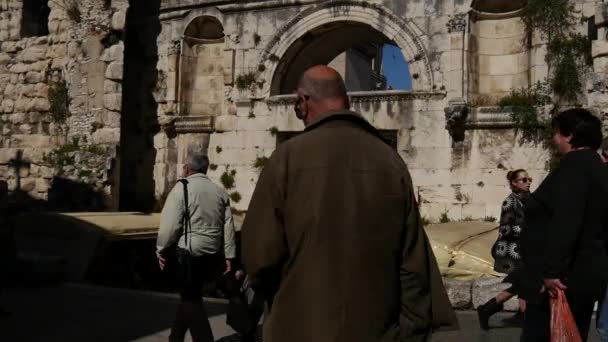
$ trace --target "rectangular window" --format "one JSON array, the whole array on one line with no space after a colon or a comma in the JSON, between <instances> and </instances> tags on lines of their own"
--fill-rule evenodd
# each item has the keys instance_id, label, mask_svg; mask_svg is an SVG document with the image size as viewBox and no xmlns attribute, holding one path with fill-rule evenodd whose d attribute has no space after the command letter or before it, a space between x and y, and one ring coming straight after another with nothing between
<instances>
[{"instance_id":1,"label":"rectangular window","mask_svg":"<svg viewBox=\"0 0 608 342\"><path fill-rule=\"evenodd\" d=\"M48 5L48 0L23 0L23 9L21 27L21 37L23 38L27 37L44 36L49 35L48 24L48 20L50 12L50 9Z\"/></svg>"}]
</instances>

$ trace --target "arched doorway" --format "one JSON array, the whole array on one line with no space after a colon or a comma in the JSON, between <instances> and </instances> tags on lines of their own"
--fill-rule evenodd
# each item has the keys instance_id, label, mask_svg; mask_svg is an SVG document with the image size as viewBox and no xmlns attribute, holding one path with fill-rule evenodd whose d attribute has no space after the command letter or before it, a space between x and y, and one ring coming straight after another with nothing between
<instances>
[{"instance_id":1,"label":"arched doorway","mask_svg":"<svg viewBox=\"0 0 608 342\"><path fill-rule=\"evenodd\" d=\"M364 91L387 90L388 86L384 68L384 51L388 48L392 49L393 55L398 54L398 62L391 71L396 72L402 69L403 75L391 75L395 77L410 78L409 71L400 50L393 41L380 32L368 25L356 22L336 21L319 26L309 31L291 45L284 55L273 78L272 84L271 95L288 94L293 92L302 73L311 66L322 64L333 66L342 75L349 91Z\"/></svg>"}]
</instances>

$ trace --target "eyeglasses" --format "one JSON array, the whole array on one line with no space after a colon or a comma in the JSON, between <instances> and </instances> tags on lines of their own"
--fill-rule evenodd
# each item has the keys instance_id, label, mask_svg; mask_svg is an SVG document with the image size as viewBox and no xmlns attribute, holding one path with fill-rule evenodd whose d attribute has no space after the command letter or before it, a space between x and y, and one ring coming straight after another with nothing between
<instances>
[{"instance_id":1,"label":"eyeglasses","mask_svg":"<svg viewBox=\"0 0 608 342\"><path fill-rule=\"evenodd\" d=\"M524 178L517 179L516 182L528 183L532 183L532 178L528 177L522 177Z\"/></svg>"}]
</instances>

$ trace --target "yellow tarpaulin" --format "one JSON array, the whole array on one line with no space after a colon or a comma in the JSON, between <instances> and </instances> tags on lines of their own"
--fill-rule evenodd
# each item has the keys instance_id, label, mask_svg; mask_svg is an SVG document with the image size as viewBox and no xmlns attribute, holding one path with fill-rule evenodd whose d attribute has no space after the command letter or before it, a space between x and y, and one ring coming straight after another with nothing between
<instances>
[{"instance_id":1,"label":"yellow tarpaulin","mask_svg":"<svg viewBox=\"0 0 608 342\"><path fill-rule=\"evenodd\" d=\"M463 221L461 222L455 222L429 225L425 229L428 235L440 268L441 273L445 277L460 280L468 280L491 276L492 277L505 276L493 270L494 259L491 255L491 247L497 237L497 224L492 222Z\"/></svg>"}]
</instances>

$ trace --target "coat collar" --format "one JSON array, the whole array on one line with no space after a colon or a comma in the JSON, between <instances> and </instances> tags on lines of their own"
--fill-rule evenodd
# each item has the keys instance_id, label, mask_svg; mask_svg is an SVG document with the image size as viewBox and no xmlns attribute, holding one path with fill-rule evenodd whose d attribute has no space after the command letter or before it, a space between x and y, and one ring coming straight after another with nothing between
<instances>
[{"instance_id":1,"label":"coat collar","mask_svg":"<svg viewBox=\"0 0 608 342\"><path fill-rule=\"evenodd\" d=\"M313 130L329 122L334 121L340 120L352 122L378 138L384 142L388 144L388 143L382 136L377 129L368 122L363 116L358 113L348 110L338 110L326 112L320 115L310 124L305 128L305 132Z\"/></svg>"}]
</instances>

